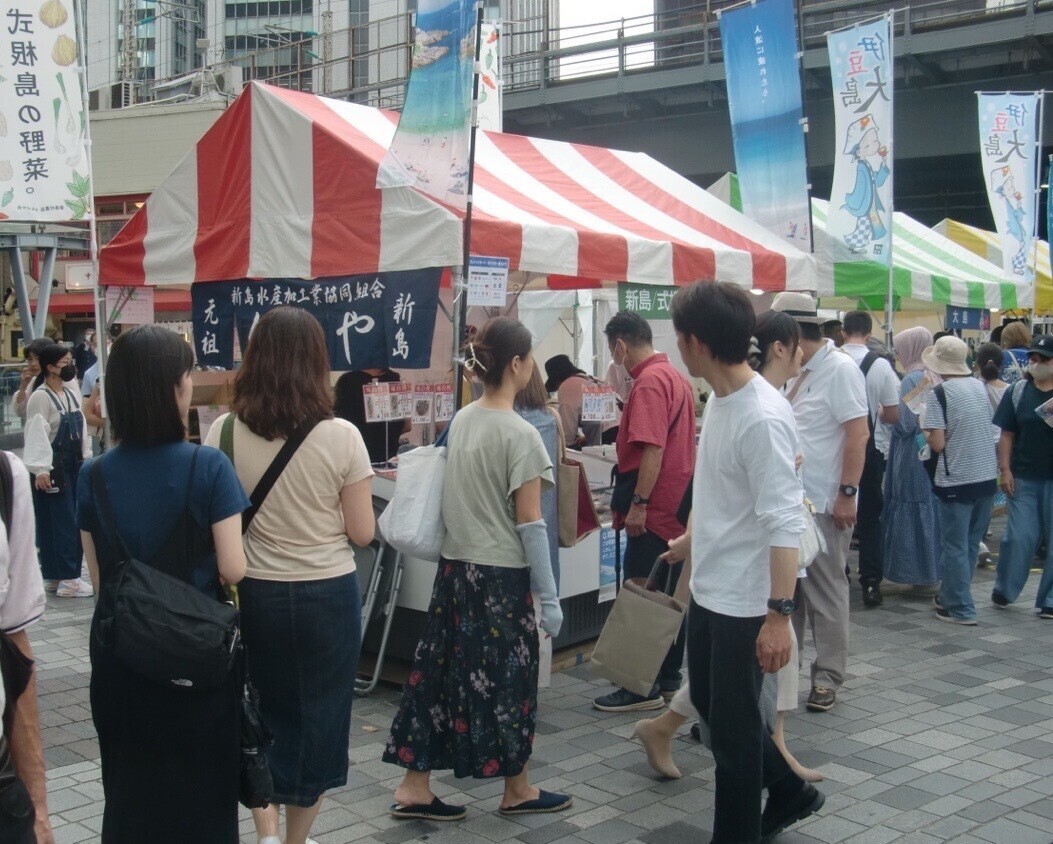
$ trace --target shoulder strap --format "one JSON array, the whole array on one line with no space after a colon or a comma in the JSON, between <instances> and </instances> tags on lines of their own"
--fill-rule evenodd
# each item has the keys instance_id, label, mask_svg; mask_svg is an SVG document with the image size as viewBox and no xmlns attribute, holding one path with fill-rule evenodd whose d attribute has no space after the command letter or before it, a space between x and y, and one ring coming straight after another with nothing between
<instances>
[{"instance_id":1,"label":"shoulder strap","mask_svg":"<svg viewBox=\"0 0 1053 844\"><path fill-rule=\"evenodd\" d=\"M295 454L317 423L309 425L299 426L286 441L268 468L250 496L250 506L242 515L242 532L245 533L274 485Z\"/></svg>"},{"instance_id":2,"label":"shoulder strap","mask_svg":"<svg viewBox=\"0 0 1053 844\"><path fill-rule=\"evenodd\" d=\"M943 411L945 424L947 423L947 398L944 384L940 383L934 387L934 393Z\"/></svg>"},{"instance_id":3,"label":"shoulder strap","mask_svg":"<svg viewBox=\"0 0 1053 844\"><path fill-rule=\"evenodd\" d=\"M870 350L865 356L859 364L859 365L866 379L872 366L881 357L876 351Z\"/></svg>"},{"instance_id":4,"label":"shoulder strap","mask_svg":"<svg viewBox=\"0 0 1053 844\"><path fill-rule=\"evenodd\" d=\"M1026 388L1027 381L1022 378L1013 384L1012 389L1012 399L1015 411L1019 411L1024 391Z\"/></svg>"},{"instance_id":5,"label":"shoulder strap","mask_svg":"<svg viewBox=\"0 0 1053 844\"><path fill-rule=\"evenodd\" d=\"M231 411L224 420L221 430L220 449L227 457L233 466L234 463L234 447L233 443L234 423L236 418L235 414Z\"/></svg>"},{"instance_id":6,"label":"shoulder strap","mask_svg":"<svg viewBox=\"0 0 1053 844\"><path fill-rule=\"evenodd\" d=\"M131 555L117 528L111 503L102 473L102 461L100 457L93 462L90 475L92 487L95 499L97 512L100 521L111 538L117 544L117 549L123 558L122 562L126 562L132 559Z\"/></svg>"},{"instance_id":7,"label":"shoulder strap","mask_svg":"<svg viewBox=\"0 0 1053 844\"><path fill-rule=\"evenodd\" d=\"M59 401L58 398L48 386L42 385L44 387L44 391L61 415L64 411L62 405Z\"/></svg>"},{"instance_id":8,"label":"shoulder strap","mask_svg":"<svg viewBox=\"0 0 1053 844\"><path fill-rule=\"evenodd\" d=\"M796 397L804 382L812 370L807 369L803 369L797 379L792 390L787 396L787 400L792 406Z\"/></svg>"},{"instance_id":9,"label":"shoulder strap","mask_svg":"<svg viewBox=\"0 0 1053 844\"><path fill-rule=\"evenodd\" d=\"M6 529L7 535L10 539L13 515L14 489L13 474L9 458L6 452L0 450L0 516Z\"/></svg>"}]
</instances>

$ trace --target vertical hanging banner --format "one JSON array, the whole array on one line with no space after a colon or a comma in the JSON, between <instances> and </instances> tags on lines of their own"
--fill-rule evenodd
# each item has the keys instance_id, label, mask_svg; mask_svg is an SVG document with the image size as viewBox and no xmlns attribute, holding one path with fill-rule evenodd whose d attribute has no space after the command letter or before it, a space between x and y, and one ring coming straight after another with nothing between
<instances>
[{"instance_id":1,"label":"vertical hanging banner","mask_svg":"<svg viewBox=\"0 0 1053 844\"><path fill-rule=\"evenodd\" d=\"M1029 257L1037 225L1038 199L1036 179L1038 151L1036 146L1040 97L1039 93L1003 94L978 93L980 144L982 165L990 206L1001 244L1003 269L1007 278L1022 281L1033 281L1034 269Z\"/></svg>"},{"instance_id":2,"label":"vertical hanging banner","mask_svg":"<svg viewBox=\"0 0 1053 844\"><path fill-rule=\"evenodd\" d=\"M719 14L736 165L744 214L806 252L810 249L810 216L800 77L793 0L762 0Z\"/></svg>"},{"instance_id":3,"label":"vertical hanging banner","mask_svg":"<svg viewBox=\"0 0 1053 844\"><path fill-rule=\"evenodd\" d=\"M831 69L835 118L835 164L827 231L837 247L845 247L856 260L872 260L888 265L890 259L892 224L892 174L893 80L891 18L887 16L843 31L828 34L828 47Z\"/></svg>"},{"instance_id":4,"label":"vertical hanging banner","mask_svg":"<svg viewBox=\"0 0 1053 844\"><path fill-rule=\"evenodd\" d=\"M479 100L477 112L478 127L484 130L503 132L502 66L501 61L502 40L500 24L496 22L484 22L481 31Z\"/></svg>"},{"instance_id":5,"label":"vertical hanging banner","mask_svg":"<svg viewBox=\"0 0 1053 844\"><path fill-rule=\"evenodd\" d=\"M81 51L78 45L72 0L11 0L3 6L0 52L0 220L33 221L59 221L82 220L90 217L89 165L85 150L86 118L77 66Z\"/></svg>"},{"instance_id":6,"label":"vertical hanging banner","mask_svg":"<svg viewBox=\"0 0 1053 844\"><path fill-rule=\"evenodd\" d=\"M440 201L462 209L467 206L473 68L475 51L476 0L419 0L416 16L416 33L412 56L412 65L403 109L393 140L378 170L376 188L414 187Z\"/></svg>"}]
</instances>

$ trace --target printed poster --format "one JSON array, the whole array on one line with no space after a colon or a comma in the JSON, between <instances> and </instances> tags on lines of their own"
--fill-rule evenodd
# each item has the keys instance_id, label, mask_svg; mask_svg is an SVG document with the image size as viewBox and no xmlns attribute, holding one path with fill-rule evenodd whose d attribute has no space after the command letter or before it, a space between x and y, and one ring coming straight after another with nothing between
<instances>
[{"instance_id":1,"label":"printed poster","mask_svg":"<svg viewBox=\"0 0 1053 844\"><path fill-rule=\"evenodd\" d=\"M893 73L890 17L886 17L827 35L834 96L835 126L835 164L827 231L844 257L889 264L892 232L892 205Z\"/></svg>"},{"instance_id":2,"label":"printed poster","mask_svg":"<svg viewBox=\"0 0 1053 844\"><path fill-rule=\"evenodd\" d=\"M469 260L469 269L467 283L468 306L504 307L506 303L509 267L510 262L507 257L473 256Z\"/></svg>"},{"instance_id":3,"label":"printed poster","mask_svg":"<svg viewBox=\"0 0 1053 844\"><path fill-rule=\"evenodd\" d=\"M581 422L614 422L617 418L616 396L613 389L608 384L589 384L583 387L583 396L581 416Z\"/></svg>"},{"instance_id":4,"label":"printed poster","mask_svg":"<svg viewBox=\"0 0 1053 844\"><path fill-rule=\"evenodd\" d=\"M612 528L603 527L600 532L599 546L600 550L599 569L599 591L598 602L602 603L615 600L617 592L616 565L617 561L616 554L616 531ZM627 534L621 532L621 558L624 565L625 552L627 541Z\"/></svg>"},{"instance_id":5,"label":"printed poster","mask_svg":"<svg viewBox=\"0 0 1053 844\"><path fill-rule=\"evenodd\" d=\"M0 46L0 220L29 221L60 221L83 220L90 217L90 166L85 148L87 119L77 67L81 51L78 45L72 0L11 0L3 5L3 42Z\"/></svg>"},{"instance_id":6,"label":"printed poster","mask_svg":"<svg viewBox=\"0 0 1053 844\"><path fill-rule=\"evenodd\" d=\"M376 186L380 188L413 187L440 201L462 209L466 208L473 73L475 54L476 0L418 0L415 41L412 52L412 64L404 105L395 135L378 171Z\"/></svg>"},{"instance_id":7,"label":"printed poster","mask_svg":"<svg viewBox=\"0 0 1053 844\"><path fill-rule=\"evenodd\" d=\"M719 14L736 166L744 214L804 251L810 251L810 211L799 62L793 0L759 0Z\"/></svg>"},{"instance_id":8,"label":"printed poster","mask_svg":"<svg viewBox=\"0 0 1053 844\"><path fill-rule=\"evenodd\" d=\"M481 33L479 92L477 114L477 124L479 129L503 132L503 108L501 55L502 45L501 24L495 21L483 22Z\"/></svg>"},{"instance_id":9,"label":"printed poster","mask_svg":"<svg viewBox=\"0 0 1053 844\"><path fill-rule=\"evenodd\" d=\"M990 206L1001 244L1003 270L1007 279L1031 283L1034 277L1034 261L1030 254L1037 227L1038 197L1036 180L1038 150L1036 146L1040 93L996 94L978 93L981 160Z\"/></svg>"},{"instance_id":10,"label":"printed poster","mask_svg":"<svg viewBox=\"0 0 1053 844\"><path fill-rule=\"evenodd\" d=\"M114 323L124 325L135 325L154 324L154 289L150 287L112 287L106 287L106 307L108 323Z\"/></svg>"}]
</instances>

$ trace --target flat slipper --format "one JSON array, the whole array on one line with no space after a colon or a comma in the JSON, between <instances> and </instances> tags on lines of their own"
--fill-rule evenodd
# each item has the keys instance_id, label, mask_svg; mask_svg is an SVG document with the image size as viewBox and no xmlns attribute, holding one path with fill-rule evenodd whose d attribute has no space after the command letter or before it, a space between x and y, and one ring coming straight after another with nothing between
<instances>
[{"instance_id":1,"label":"flat slipper","mask_svg":"<svg viewBox=\"0 0 1053 844\"><path fill-rule=\"evenodd\" d=\"M466 815L466 807L446 804L436 796L430 804L412 804L408 805L392 804L389 810L391 817L402 819L422 819L434 821L455 821L463 819Z\"/></svg>"},{"instance_id":2,"label":"flat slipper","mask_svg":"<svg viewBox=\"0 0 1053 844\"><path fill-rule=\"evenodd\" d=\"M503 815L516 815L550 813L562 811L570 807L574 801L570 795L548 792L540 790L539 796L536 800L525 801L508 808L499 808L499 813Z\"/></svg>"}]
</instances>

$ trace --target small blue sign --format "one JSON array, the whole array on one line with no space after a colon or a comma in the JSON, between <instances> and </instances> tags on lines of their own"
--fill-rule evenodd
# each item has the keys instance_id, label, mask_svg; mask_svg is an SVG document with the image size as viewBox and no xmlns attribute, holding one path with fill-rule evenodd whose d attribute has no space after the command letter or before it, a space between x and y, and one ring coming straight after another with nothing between
<instances>
[{"instance_id":1,"label":"small blue sign","mask_svg":"<svg viewBox=\"0 0 1053 844\"><path fill-rule=\"evenodd\" d=\"M945 326L947 330L990 330L990 311L985 309L959 307L948 305L946 309L946 322Z\"/></svg>"}]
</instances>

